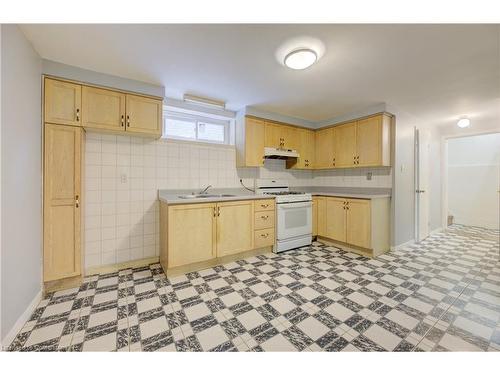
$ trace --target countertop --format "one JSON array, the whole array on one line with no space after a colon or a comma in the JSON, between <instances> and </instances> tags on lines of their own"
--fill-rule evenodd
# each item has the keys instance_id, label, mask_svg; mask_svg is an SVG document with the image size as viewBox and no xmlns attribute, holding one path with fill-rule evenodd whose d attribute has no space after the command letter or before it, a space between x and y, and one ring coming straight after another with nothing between
<instances>
[{"instance_id":1,"label":"countertop","mask_svg":"<svg viewBox=\"0 0 500 375\"><path fill-rule=\"evenodd\" d=\"M226 188L224 189L210 189L208 194L230 194L235 195L230 197L191 198L187 199L178 197L181 195L193 194L193 190L159 190L158 195L160 201L170 204L176 204L207 203L242 200L274 199L274 196L254 193L242 188ZM291 190L298 191L304 191L314 196L324 196L341 197L365 199L370 199L391 198L391 189L344 188L318 187L296 187Z\"/></svg>"}]
</instances>

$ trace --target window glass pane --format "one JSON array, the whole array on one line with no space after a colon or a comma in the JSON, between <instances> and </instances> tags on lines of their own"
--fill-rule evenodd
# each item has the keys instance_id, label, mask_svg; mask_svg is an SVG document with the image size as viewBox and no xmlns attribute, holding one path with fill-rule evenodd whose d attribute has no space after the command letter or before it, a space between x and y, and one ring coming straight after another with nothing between
<instances>
[{"instance_id":1,"label":"window glass pane","mask_svg":"<svg viewBox=\"0 0 500 375\"><path fill-rule=\"evenodd\" d=\"M220 124L216 124L205 122L198 122L198 139L202 140L215 142L224 143L225 139L225 126Z\"/></svg>"},{"instance_id":2,"label":"window glass pane","mask_svg":"<svg viewBox=\"0 0 500 375\"><path fill-rule=\"evenodd\" d=\"M183 138L192 139L196 139L196 122L187 120L172 118L165 118L165 137Z\"/></svg>"}]
</instances>

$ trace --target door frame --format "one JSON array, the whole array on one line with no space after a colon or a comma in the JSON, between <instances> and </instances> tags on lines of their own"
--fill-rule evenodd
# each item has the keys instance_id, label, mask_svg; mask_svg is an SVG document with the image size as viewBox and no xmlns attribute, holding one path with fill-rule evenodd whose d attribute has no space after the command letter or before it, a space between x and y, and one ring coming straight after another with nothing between
<instances>
[{"instance_id":1,"label":"door frame","mask_svg":"<svg viewBox=\"0 0 500 375\"><path fill-rule=\"evenodd\" d=\"M425 128L414 127L414 191L414 208L415 206L414 215L414 232L415 242L417 243L421 242L424 238L419 238L420 228L420 194L416 191L420 189L420 139L421 131L425 131L429 132L429 130ZM424 193L428 195L427 203L428 201L428 218L430 218L430 194L430 182L428 178L428 182L427 191ZM430 227L428 224L428 232L426 238L431 234ZM430 167L428 167L427 171L430 176ZM427 139L430 143L430 133Z\"/></svg>"},{"instance_id":2,"label":"door frame","mask_svg":"<svg viewBox=\"0 0 500 375\"><path fill-rule=\"evenodd\" d=\"M443 135L442 134L440 143L441 161L441 225L441 229L445 229L449 226L447 225L448 207L448 139L463 138L480 135L495 134L500 133L500 129L491 129L493 130L477 131L468 131L463 134Z\"/></svg>"}]
</instances>

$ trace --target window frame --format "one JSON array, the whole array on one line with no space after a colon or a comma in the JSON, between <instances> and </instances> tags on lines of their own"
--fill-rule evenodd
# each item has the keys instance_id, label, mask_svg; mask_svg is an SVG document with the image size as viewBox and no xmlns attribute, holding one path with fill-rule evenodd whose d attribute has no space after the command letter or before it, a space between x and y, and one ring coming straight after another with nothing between
<instances>
[{"instance_id":1,"label":"window frame","mask_svg":"<svg viewBox=\"0 0 500 375\"><path fill-rule=\"evenodd\" d=\"M163 112L163 133L161 139L166 140L172 139L182 141L196 142L208 144L225 145L230 145L230 130L231 120L222 120L218 118L213 118L208 115L187 113L174 111L165 109ZM195 138L191 138L179 136L167 135L167 119L176 119L181 121L192 122L195 124ZM224 128L224 141L222 142L211 140L201 139L198 137L199 127L199 123L204 123L218 125L222 125Z\"/></svg>"}]
</instances>

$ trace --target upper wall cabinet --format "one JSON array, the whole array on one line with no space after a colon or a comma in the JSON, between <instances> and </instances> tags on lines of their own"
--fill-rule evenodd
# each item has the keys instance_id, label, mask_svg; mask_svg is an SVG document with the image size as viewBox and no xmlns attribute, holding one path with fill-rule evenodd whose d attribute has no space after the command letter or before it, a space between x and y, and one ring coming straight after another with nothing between
<instances>
[{"instance_id":1,"label":"upper wall cabinet","mask_svg":"<svg viewBox=\"0 0 500 375\"><path fill-rule=\"evenodd\" d=\"M337 126L334 127L335 137L334 144L335 142L335 167L343 168L350 167L355 165L356 155L356 122L349 123Z\"/></svg>"},{"instance_id":2,"label":"upper wall cabinet","mask_svg":"<svg viewBox=\"0 0 500 375\"><path fill-rule=\"evenodd\" d=\"M82 85L46 78L44 85L45 89L44 104L44 114L45 122L57 124L77 126L81 126L81 111Z\"/></svg>"},{"instance_id":3,"label":"upper wall cabinet","mask_svg":"<svg viewBox=\"0 0 500 375\"><path fill-rule=\"evenodd\" d=\"M239 119L236 124L236 159L237 167L259 167L264 165L265 130L265 121L254 118L247 117Z\"/></svg>"},{"instance_id":4,"label":"upper wall cabinet","mask_svg":"<svg viewBox=\"0 0 500 375\"><path fill-rule=\"evenodd\" d=\"M380 115L357 121L356 126L356 140L357 158L356 162L358 167L379 166L390 166L390 145L391 141L390 136L391 120L388 115Z\"/></svg>"},{"instance_id":5,"label":"upper wall cabinet","mask_svg":"<svg viewBox=\"0 0 500 375\"><path fill-rule=\"evenodd\" d=\"M141 96L126 94L126 128L127 132L143 134L149 134L160 137L162 133L162 102L158 100Z\"/></svg>"},{"instance_id":6,"label":"upper wall cabinet","mask_svg":"<svg viewBox=\"0 0 500 375\"><path fill-rule=\"evenodd\" d=\"M46 78L45 83L45 122L50 123L77 126L82 126L87 129L114 132L127 132L139 135L161 137L162 133L162 100L160 99L113 90L78 84Z\"/></svg>"},{"instance_id":7,"label":"upper wall cabinet","mask_svg":"<svg viewBox=\"0 0 500 375\"><path fill-rule=\"evenodd\" d=\"M82 123L84 127L88 128L119 131L125 129L125 94L109 90L84 86L82 89Z\"/></svg>"},{"instance_id":8,"label":"upper wall cabinet","mask_svg":"<svg viewBox=\"0 0 500 375\"><path fill-rule=\"evenodd\" d=\"M327 128L315 131L315 169L325 169L334 168L336 165L335 149L334 132L334 128Z\"/></svg>"},{"instance_id":9,"label":"upper wall cabinet","mask_svg":"<svg viewBox=\"0 0 500 375\"><path fill-rule=\"evenodd\" d=\"M298 145L298 129L294 127L270 122L265 121L265 147L277 148L292 149L296 150Z\"/></svg>"},{"instance_id":10,"label":"upper wall cabinet","mask_svg":"<svg viewBox=\"0 0 500 375\"><path fill-rule=\"evenodd\" d=\"M315 166L315 133L313 130L305 129L299 128L301 129L296 129L297 138L297 142L296 149L299 153L299 158L296 160L291 159L287 160L287 168L300 169L313 169Z\"/></svg>"}]
</instances>

